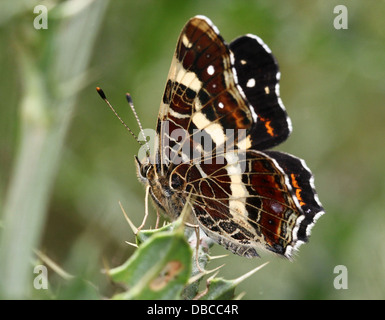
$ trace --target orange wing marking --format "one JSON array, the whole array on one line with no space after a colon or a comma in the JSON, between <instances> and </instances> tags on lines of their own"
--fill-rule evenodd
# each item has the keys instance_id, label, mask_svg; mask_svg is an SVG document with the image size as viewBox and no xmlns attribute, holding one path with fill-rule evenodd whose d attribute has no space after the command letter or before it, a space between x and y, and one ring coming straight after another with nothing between
<instances>
[{"instance_id":1,"label":"orange wing marking","mask_svg":"<svg viewBox=\"0 0 385 320\"><path fill-rule=\"evenodd\" d=\"M301 206L306 205L306 204L303 200L301 196L301 188L300 188L296 179L295 174L292 173L291 176L292 183L295 189L296 188L295 192L296 194L297 199L298 199Z\"/></svg>"}]
</instances>

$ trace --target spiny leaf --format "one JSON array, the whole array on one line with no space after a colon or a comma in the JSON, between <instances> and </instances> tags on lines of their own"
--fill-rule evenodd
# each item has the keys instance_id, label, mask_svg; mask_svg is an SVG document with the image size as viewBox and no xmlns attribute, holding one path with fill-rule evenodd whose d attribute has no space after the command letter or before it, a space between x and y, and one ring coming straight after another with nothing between
<instances>
[{"instance_id":1,"label":"spiny leaf","mask_svg":"<svg viewBox=\"0 0 385 320\"><path fill-rule=\"evenodd\" d=\"M178 299L181 292L187 283L191 273L191 258L192 254L191 249L180 229L170 231L163 231L155 234L138 248L138 249L128 261L121 266L111 270L109 273L112 279L117 282L122 282L128 286L129 290L123 293L115 295L112 299L148 299L152 300L159 299Z\"/></svg>"}]
</instances>

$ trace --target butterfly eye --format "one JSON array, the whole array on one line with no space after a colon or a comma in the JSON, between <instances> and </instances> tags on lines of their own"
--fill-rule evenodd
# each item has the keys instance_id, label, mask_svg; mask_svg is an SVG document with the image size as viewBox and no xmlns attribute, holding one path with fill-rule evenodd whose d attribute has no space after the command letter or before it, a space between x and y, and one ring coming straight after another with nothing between
<instances>
[{"instance_id":1,"label":"butterfly eye","mask_svg":"<svg viewBox=\"0 0 385 320\"><path fill-rule=\"evenodd\" d=\"M148 170L150 169L150 165L149 164L145 164L141 166L141 168L140 172L142 177L147 177Z\"/></svg>"}]
</instances>

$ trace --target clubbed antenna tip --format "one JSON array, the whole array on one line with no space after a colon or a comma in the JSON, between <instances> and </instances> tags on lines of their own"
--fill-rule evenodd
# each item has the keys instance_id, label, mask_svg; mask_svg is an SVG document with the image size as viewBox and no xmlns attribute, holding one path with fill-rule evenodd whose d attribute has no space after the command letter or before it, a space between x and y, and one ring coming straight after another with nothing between
<instances>
[{"instance_id":1,"label":"clubbed antenna tip","mask_svg":"<svg viewBox=\"0 0 385 320\"><path fill-rule=\"evenodd\" d=\"M100 87L96 87L96 89L98 93L103 100L106 100L106 94L105 96L104 92Z\"/></svg>"},{"instance_id":2,"label":"clubbed antenna tip","mask_svg":"<svg viewBox=\"0 0 385 320\"><path fill-rule=\"evenodd\" d=\"M134 103L133 102L131 95L128 93L126 93L126 97L127 101L130 105Z\"/></svg>"}]
</instances>

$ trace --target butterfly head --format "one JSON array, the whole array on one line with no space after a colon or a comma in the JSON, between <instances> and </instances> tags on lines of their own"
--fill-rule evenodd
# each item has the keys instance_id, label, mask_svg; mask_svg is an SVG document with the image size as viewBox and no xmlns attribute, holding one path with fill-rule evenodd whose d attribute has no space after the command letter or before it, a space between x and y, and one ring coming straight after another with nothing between
<instances>
[{"instance_id":1,"label":"butterfly head","mask_svg":"<svg viewBox=\"0 0 385 320\"><path fill-rule=\"evenodd\" d=\"M137 175L140 182L147 186L149 186L150 194L156 206L160 208L169 219L173 220L177 219L181 212L185 203L185 199L183 190L186 189L185 183L175 174L162 174L159 168L150 162L147 156L142 162L135 156L137 171Z\"/></svg>"}]
</instances>

